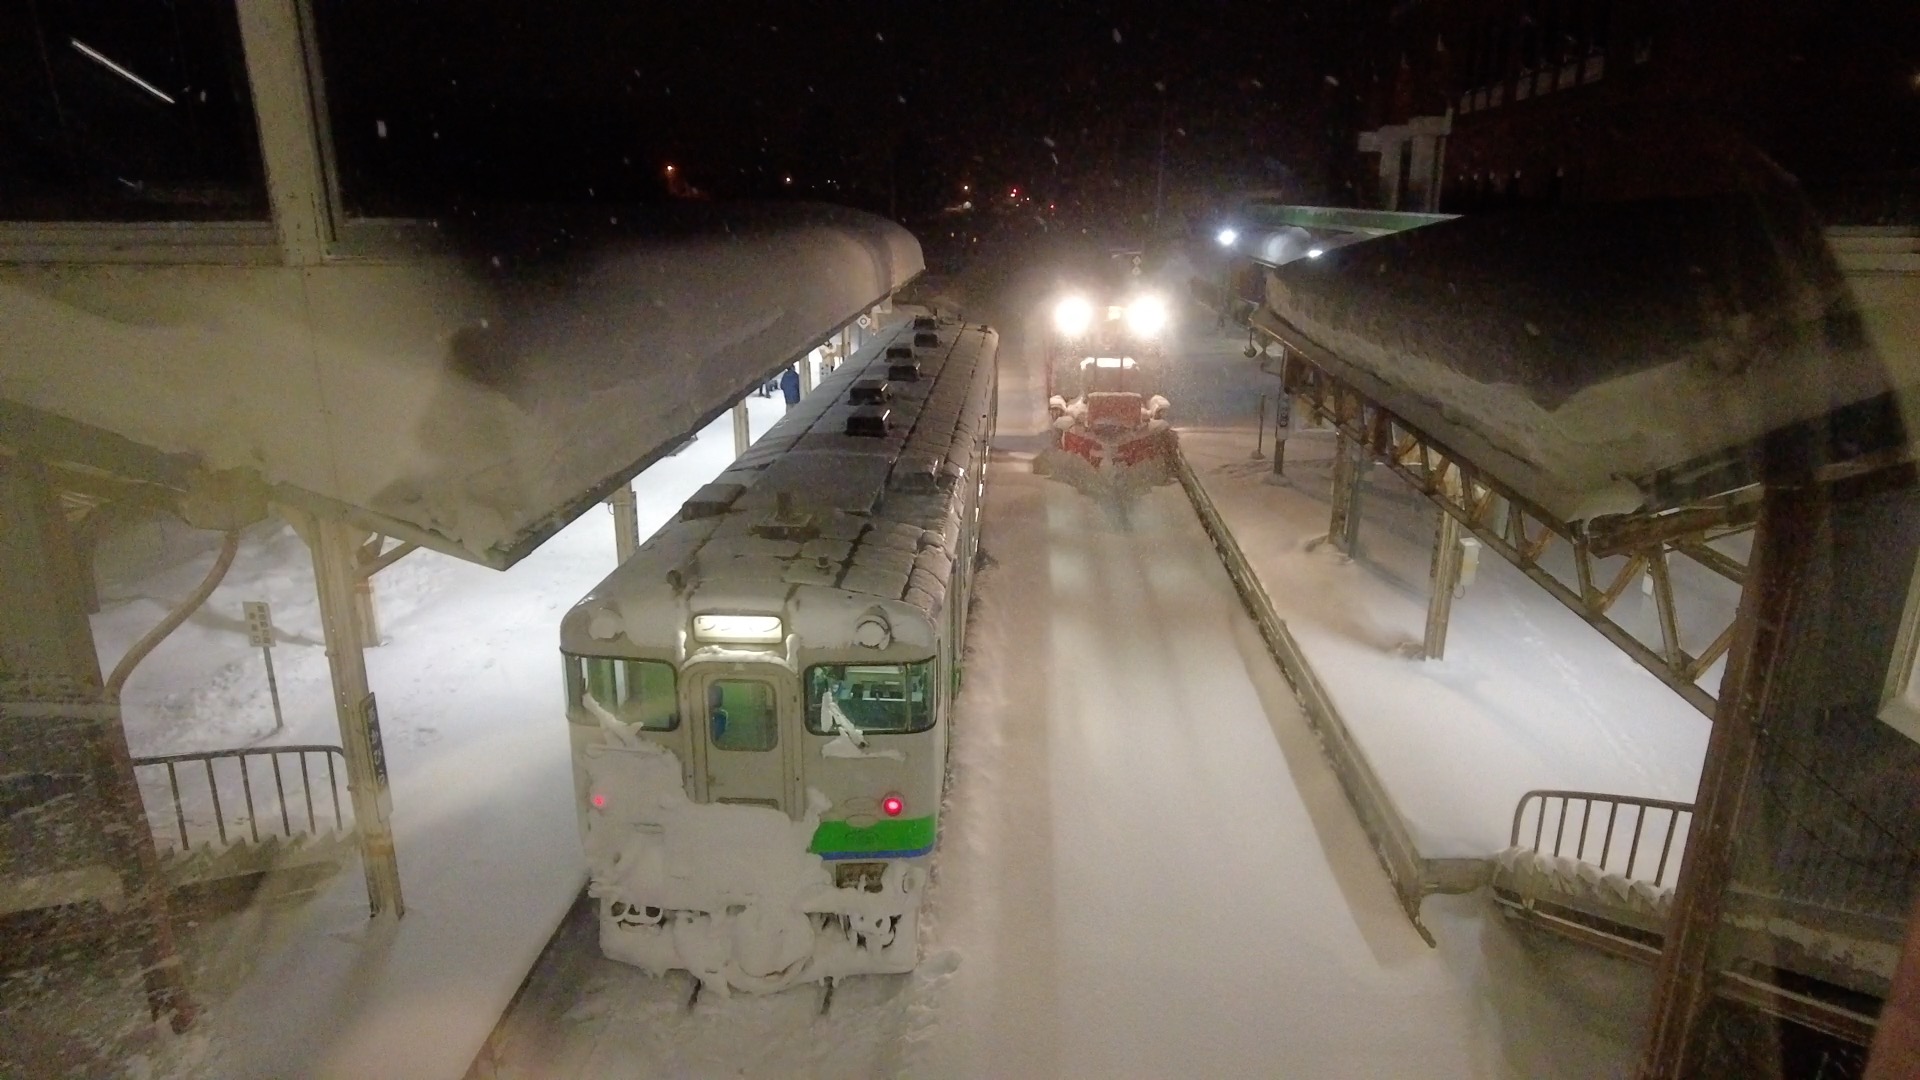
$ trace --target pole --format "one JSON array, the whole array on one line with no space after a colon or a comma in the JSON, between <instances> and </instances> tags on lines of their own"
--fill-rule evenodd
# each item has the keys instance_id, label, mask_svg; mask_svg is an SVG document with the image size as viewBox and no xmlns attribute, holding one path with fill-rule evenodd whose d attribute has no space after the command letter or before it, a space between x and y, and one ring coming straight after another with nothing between
<instances>
[{"instance_id":1,"label":"pole","mask_svg":"<svg viewBox=\"0 0 1920 1080\"><path fill-rule=\"evenodd\" d=\"M615 490L608 502L614 518L617 560L622 565L635 554L639 545L639 527L637 515L637 495L631 483Z\"/></svg>"},{"instance_id":2,"label":"pole","mask_svg":"<svg viewBox=\"0 0 1920 1080\"><path fill-rule=\"evenodd\" d=\"M173 939L168 892L128 748L118 699L105 690L85 605L85 590L66 523L44 464L24 457L0 454L0 594L0 760L21 773L84 778L98 797L31 801L17 820L41 820L44 829L29 837L26 850L7 854L63 871L96 854L118 880L126 905L113 923L140 968L151 1017L167 1020L175 1034L188 1030L197 1014Z\"/></svg>"},{"instance_id":3,"label":"pole","mask_svg":"<svg viewBox=\"0 0 1920 1080\"><path fill-rule=\"evenodd\" d=\"M271 647L263 647L262 651L265 668L275 720L275 734L285 729L281 702L277 687L277 681L271 655Z\"/></svg>"},{"instance_id":4,"label":"pole","mask_svg":"<svg viewBox=\"0 0 1920 1080\"><path fill-rule=\"evenodd\" d=\"M1713 947L1732 870L1735 836L1760 765L1762 718L1786 688L1782 664L1790 650L1790 626L1826 516L1825 492L1810 488L1766 489L1734 626L1734 634L1701 773L1692 828L1687 839L1665 941L1658 964L1649 1036L1637 1073L1641 1080L1681 1080L1698 1074L1706 1042L1703 1024L1717 977Z\"/></svg>"},{"instance_id":5,"label":"pole","mask_svg":"<svg viewBox=\"0 0 1920 1080\"><path fill-rule=\"evenodd\" d=\"M1267 395L1262 394L1259 399L1256 444L1249 456L1255 459L1263 457L1264 436L1266 417Z\"/></svg>"},{"instance_id":6,"label":"pole","mask_svg":"<svg viewBox=\"0 0 1920 1080\"><path fill-rule=\"evenodd\" d=\"M1423 644L1423 658L1437 661L1444 657L1452 604L1461 573L1462 559L1461 525L1453 515L1442 510L1440 514L1435 545L1430 566L1430 597ZM1446 481L1449 495L1457 495L1460 489L1457 469L1449 470Z\"/></svg>"},{"instance_id":7,"label":"pole","mask_svg":"<svg viewBox=\"0 0 1920 1080\"><path fill-rule=\"evenodd\" d=\"M371 696L354 605L355 555L360 534L352 525L304 512L288 511L311 549L327 654L358 836L367 883L370 912L375 917L390 912L398 919L405 911L385 789L377 716L367 706Z\"/></svg>"},{"instance_id":8,"label":"pole","mask_svg":"<svg viewBox=\"0 0 1920 1080\"><path fill-rule=\"evenodd\" d=\"M744 399L734 405L732 413L733 423L734 446L736 458L744 455L751 444L749 416L746 403Z\"/></svg>"},{"instance_id":9,"label":"pole","mask_svg":"<svg viewBox=\"0 0 1920 1080\"><path fill-rule=\"evenodd\" d=\"M1283 469L1286 443L1292 427L1294 413L1291 395L1283 392L1276 396L1275 416L1274 420L1275 430L1272 457L1272 476L1283 476Z\"/></svg>"}]
</instances>

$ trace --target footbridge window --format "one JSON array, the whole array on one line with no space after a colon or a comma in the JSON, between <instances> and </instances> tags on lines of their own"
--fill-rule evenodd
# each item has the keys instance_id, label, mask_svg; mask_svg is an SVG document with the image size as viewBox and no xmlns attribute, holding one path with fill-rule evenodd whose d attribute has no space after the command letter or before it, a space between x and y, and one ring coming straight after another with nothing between
<instances>
[{"instance_id":1,"label":"footbridge window","mask_svg":"<svg viewBox=\"0 0 1920 1080\"><path fill-rule=\"evenodd\" d=\"M263 167L234 0L179 0L173 3L60 0L0 2L0 147L0 219L19 221L242 221L268 218Z\"/></svg>"}]
</instances>

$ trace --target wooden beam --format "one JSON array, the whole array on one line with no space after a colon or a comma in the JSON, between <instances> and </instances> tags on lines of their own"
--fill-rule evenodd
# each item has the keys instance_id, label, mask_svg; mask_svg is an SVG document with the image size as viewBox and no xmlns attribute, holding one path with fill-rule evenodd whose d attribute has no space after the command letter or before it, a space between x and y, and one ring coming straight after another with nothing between
<instances>
[{"instance_id":1,"label":"wooden beam","mask_svg":"<svg viewBox=\"0 0 1920 1080\"><path fill-rule=\"evenodd\" d=\"M1760 503L1756 500L1729 501L1708 506L1688 508L1655 515L1629 515L1597 518L1586 525L1588 548L1597 556L1607 557L1701 533L1709 529L1748 525L1757 520Z\"/></svg>"},{"instance_id":2,"label":"wooden beam","mask_svg":"<svg viewBox=\"0 0 1920 1080\"><path fill-rule=\"evenodd\" d=\"M1734 841L1759 764L1761 719L1772 706L1789 641L1789 625L1802 596L1801 572L1813 559L1828 509L1826 492L1811 488L1769 489L1763 498L1748 586L1744 589L1735 622L1730 657L1708 745L1658 975L1648 1040L1636 1074L1643 1080L1679 1080L1698 1075L1705 1040L1701 1029L1715 984L1713 948L1732 871Z\"/></svg>"}]
</instances>

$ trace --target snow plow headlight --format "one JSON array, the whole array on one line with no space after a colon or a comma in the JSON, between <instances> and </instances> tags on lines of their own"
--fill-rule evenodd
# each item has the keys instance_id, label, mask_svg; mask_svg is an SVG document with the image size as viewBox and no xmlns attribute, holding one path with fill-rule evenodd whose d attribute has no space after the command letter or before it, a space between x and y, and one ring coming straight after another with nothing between
<instances>
[{"instance_id":1,"label":"snow plow headlight","mask_svg":"<svg viewBox=\"0 0 1920 1080\"><path fill-rule=\"evenodd\" d=\"M1085 333L1092 321L1093 311L1091 304L1080 296L1070 296L1060 300L1055 306L1053 314L1055 330L1064 337L1075 338Z\"/></svg>"},{"instance_id":2,"label":"snow plow headlight","mask_svg":"<svg viewBox=\"0 0 1920 1080\"><path fill-rule=\"evenodd\" d=\"M860 861L856 862L836 862L834 870L835 885L839 888L853 888L876 894L883 888L883 879L887 864L881 861Z\"/></svg>"},{"instance_id":3,"label":"snow plow headlight","mask_svg":"<svg viewBox=\"0 0 1920 1080\"><path fill-rule=\"evenodd\" d=\"M1165 303L1159 296L1145 295L1136 298L1129 303L1126 312L1127 327L1131 333L1142 338L1156 336L1165 326L1168 320L1168 311Z\"/></svg>"}]
</instances>

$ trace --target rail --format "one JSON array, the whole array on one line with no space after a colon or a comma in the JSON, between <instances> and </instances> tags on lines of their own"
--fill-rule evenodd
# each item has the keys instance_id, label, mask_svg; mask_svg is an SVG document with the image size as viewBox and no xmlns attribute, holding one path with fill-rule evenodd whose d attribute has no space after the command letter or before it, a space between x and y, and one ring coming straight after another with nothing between
<instances>
[{"instance_id":1,"label":"rail","mask_svg":"<svg viewBox=\"0 0 1920 1080\"><path fill-rule=\"evenodd\" d=\"M1694 808L1691 803L1613 794L1564 790L1536 790L1527 792L1516 806L1510 838L1512 848L1526 847L1527 824L1531 822L1531 851L1575 858L1626 879L1645 881L1657 887L1669 887L1671 878L1677 879L1680 860ZM1604 810L1605 824L1596 828L1595 808ZM1550 851L1546 850L1548 820L1553 821ZM1635 876L1636 869L1644 870L1651 863L1653 876ZM1630 828L1631 835L1618 844L1615 839ZM1576 819L1572 809L1575 803L1582 805ZM1553 803L1558 800L1559 814L1553 814ZM1659 835L1656 855L1653 837Z\"/></svg>"},{"instance_id":2,"label":"rail","mask_svg":"<svg viewBox=\"0 0 1920 1080\"><path fill-rule=\"evenodd\" d=\"M135 771L152 818L157 799L164 799L164 820L171 830L156 822L155 837L163 852L193 850L194 844L226 846L238 840L261 843L263 811L267 839L345 832L351 824L350 811L343 812L341 782L345 772L344 752L337 746L314 744L209 751L134 758ZM162 831L170 831L170 840L162 841ZM283 767L283 758L295 759Z\"/></svg>"}]
</instances>

